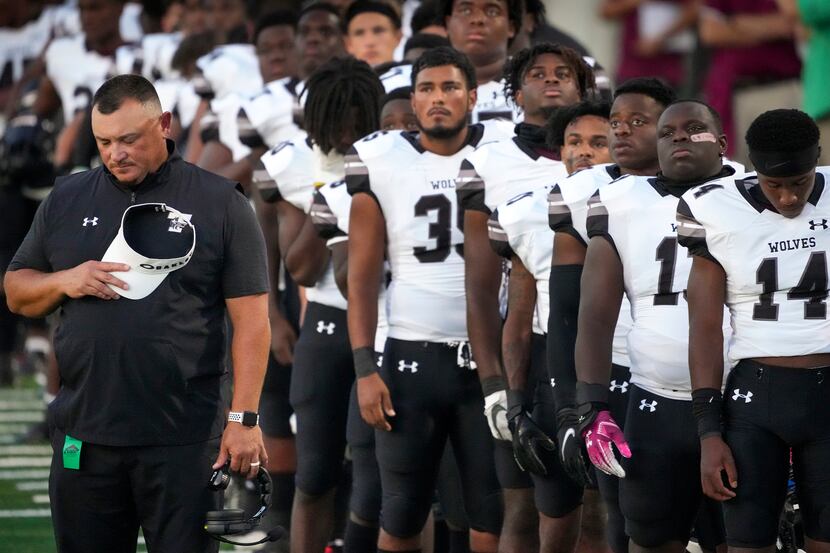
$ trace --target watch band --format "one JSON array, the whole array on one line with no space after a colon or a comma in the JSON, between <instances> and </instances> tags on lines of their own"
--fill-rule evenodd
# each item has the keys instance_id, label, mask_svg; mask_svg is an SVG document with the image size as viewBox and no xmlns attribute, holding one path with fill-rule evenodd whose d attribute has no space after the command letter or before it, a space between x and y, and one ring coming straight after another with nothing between
<instances>
[{"instance_id":1,"label":"watch band","mask_svg":"<svg viewBox=\"0 0 830 553\"><path fill-rule=\"evenodd\" d=\"M258 413L249 411L239 412L230 411L228 415L228 422L234 422L239 423L245 426L252 427L257 426L259 419Z\"/></svg>"}]
</instances>

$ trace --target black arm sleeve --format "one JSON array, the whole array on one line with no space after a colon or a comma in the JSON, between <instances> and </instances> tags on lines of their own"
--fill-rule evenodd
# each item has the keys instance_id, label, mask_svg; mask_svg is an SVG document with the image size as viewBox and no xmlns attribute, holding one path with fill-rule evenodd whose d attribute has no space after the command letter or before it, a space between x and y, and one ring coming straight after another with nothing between
<instances>
[{"instance_id":1,"label":"black arm sleeve","mask_svg":"<svg viewBox=\"0 0 830 553\"><path fill-rule=\"evenodd\" d=\"M264 238L253 210L241 190L237 188L231 195L226 207L224 226L224 260L222 272L222 290L225 298L232 298L269 292L269 285L267 269L267 258Z\"/></svg>"},{"instance_id":2,"label":"black arm sleeve","mask_svg":"<svg viewBox=\"0 0 830 553\"><path fill-rule=\"evenodd\" d=\"M583 265L554 265L551 269L549 287L550 308L549 313L547 341L547 366L549 375L553 383L554 402L557 410L575 405L575 392L576 380L574 355L576 340L579 309L580 283Z\"/></svg>"}]
</instances>

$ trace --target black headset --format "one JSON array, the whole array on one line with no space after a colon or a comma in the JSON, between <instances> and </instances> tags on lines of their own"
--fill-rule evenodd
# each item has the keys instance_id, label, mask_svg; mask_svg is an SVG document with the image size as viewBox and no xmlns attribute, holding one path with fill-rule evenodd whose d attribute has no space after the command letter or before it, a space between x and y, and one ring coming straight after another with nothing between
<instances>
[{"instance_id":1,"label":"black headset","mask_svg":"<svg viewBox=\"0 0 830 553\"><path fill-rule=\"evenodd\" d=\"M278 526L268 531L265 537L259 541L246 543L233 541L223 536L240 534L250 532L258 526L262 517L271 506L272 479L266 469L260 466L256 480L259 488L260 506L250 518L247 518L243 509L228 509L217 511L208 511L205 516L205 529L210 536L220 542L244 546L251 546L281 539L285 535L285 531L282 527ZM223 467L213 473L207 486L213 490L225 490L230 482L230 469L227 462Z\"/></svg>"}]
</instances>

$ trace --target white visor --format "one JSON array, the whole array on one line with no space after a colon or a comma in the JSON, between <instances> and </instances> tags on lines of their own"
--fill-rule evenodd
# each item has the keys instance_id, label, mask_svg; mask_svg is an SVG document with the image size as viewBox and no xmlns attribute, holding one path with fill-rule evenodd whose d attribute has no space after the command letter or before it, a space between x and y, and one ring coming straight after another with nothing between
<instances>
[{"instance_id":1,"label":"white visor","mask_svg":"<svg viewBox=\"0 0 830 553\"><path fill-rule=\"evenodd\" d=\"M128 264L131 270L124 272L111 272L112 275L128 284L127 290L111 285L107 285L121 296L130 299L142 299L152 293L164 280L168 274L185 266L191 259L195 246L195 228L190 221L190 216L162 203L145 203L131 206L125 210L118 233L104 254L102 261Z\"/></svg>"}]
</instances>

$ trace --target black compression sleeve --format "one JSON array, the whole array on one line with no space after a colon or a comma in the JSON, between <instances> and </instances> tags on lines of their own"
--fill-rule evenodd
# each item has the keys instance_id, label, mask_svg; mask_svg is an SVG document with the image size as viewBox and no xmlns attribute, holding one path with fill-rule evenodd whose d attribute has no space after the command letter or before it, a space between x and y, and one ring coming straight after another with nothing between
<instances>
[{"instance_id":1,"label":"black compression sleeve","mask_svg":"<svg viewBox=\"0 0 830 553\"><path fill-rule=\"evenodd\" d=\"M557 410L575 404L575 389L576 381L574 355L577 330L577 322L579 310L580 282L583 265L554 265L551 269L549 287L550 308L549 313L547 341L547 367L549 376L552 380L555 406Z\"/></svg>"}]
</instances>

